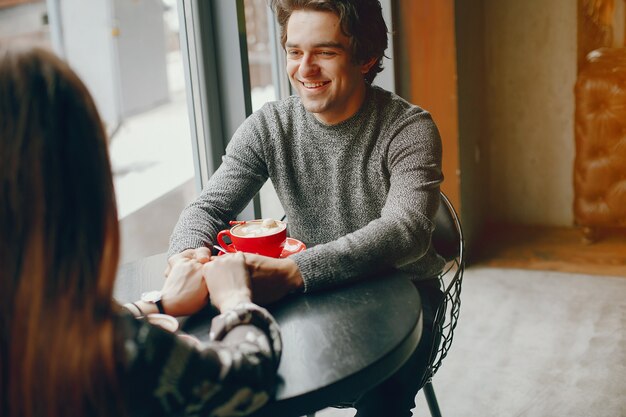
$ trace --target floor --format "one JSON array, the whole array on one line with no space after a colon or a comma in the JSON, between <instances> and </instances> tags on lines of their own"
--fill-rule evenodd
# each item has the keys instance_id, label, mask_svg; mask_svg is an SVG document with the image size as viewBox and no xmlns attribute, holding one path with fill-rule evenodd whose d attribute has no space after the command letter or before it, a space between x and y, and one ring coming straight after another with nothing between
<instances>
[{"instance_id":1,"label":"floor","mask_svg":"<svg viewBox=\"0 0 626 417\"><path fill-rule=\"evenodd\" d=\"M626 229L608 231L604 231L599 240L592 243L585 243L578 228L508 225L497 225L489 228L481 242L482 251L478 255L475 263L489 266L558 271L596 275L608 275L626 277Z\"/></svg>"},{"instance_id":2,"label":"floor","mask_svg":"<svg viewBox=\"0 0 626 417\"><path fill-rule=\"evenodd\" d=\"M626 417L626 278L606 277L569 273L474 266L467 269L463 285L462 306L452 348L433 382L443 417L546 417L550 416L585 417ZM356 410L328 408L316 414L321 417L352 417ZM417 417L430 416L423 395L419 392L413 414Z\"/></svg>"},{"instance_id":3,"label":"floor","mask_svg":"<svg viewBox=\"0 0 626 417\"><path fill-rule=\"evenodd\" d=\"M471 267L465 277L461 315L452 350L434 381L444 416L522 416L615 417L626 415L626 278L499 268ZM427 416L422 401L416 416Z\"/></svg>"}]
</instances>

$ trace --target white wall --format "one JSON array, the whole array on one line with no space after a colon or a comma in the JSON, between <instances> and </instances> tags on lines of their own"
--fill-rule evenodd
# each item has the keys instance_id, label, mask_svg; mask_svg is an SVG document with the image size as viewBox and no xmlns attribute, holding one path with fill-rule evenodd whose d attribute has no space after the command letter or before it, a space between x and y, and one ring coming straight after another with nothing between
<instances>
[{"instance_id":1,"label":"white wall","mask_svg":"<svg viewBox=\"0 0 626 417\"><path fill-rule=\"evenodd\" d=\"M65 58L83 81L92 95L102 118L109 132L120 122L120 115L119 76L116 55L112 38L112 30L114 26L111 1L57 0L59 5L60 28L52 28L61 31L63 40L62 51L56 51L65 54Z\"/></svg>"},{"instance_id":2,"label":"white wall","mask_svg":"<svg viewBox=\"0 0 626 417\"><path fill-rule=\"evenodd\" d=\"M13 39L24 38L30 40L36 39L43 40L47 40L48 32L48 28L44 23L43 18L46 13L46 3L26 3L10 7L0 8L0 39Z\"/></svg>"},{"instance_id":3,"label":"white wall","mask_svg":"<svg viewBox=\"0 0 626 417\"><path fill-rule=\"evenodd\" d=\"M576 0L485 0L485 45L486 145L485 151L489 159L488 184L490 194L487 217L491 220L527 224L572 225L574 134L573 129L574 101L573 90L576 74Z\"/></svg>"}]
</instances>

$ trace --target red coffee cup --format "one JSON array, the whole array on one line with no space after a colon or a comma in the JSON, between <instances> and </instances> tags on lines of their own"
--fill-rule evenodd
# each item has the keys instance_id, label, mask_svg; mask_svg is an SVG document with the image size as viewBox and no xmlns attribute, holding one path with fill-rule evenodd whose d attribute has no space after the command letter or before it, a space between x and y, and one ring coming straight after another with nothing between
<instances>
[{"instance_id":1,"label":"red coffee cup","mask_svg":"<svg viewBox=\"0 0 626 417\"><path fill-rule=\"evenodd\" d=\"M229 229L220 231L217 236L218 243L228 252L233 253L238 251L252 253L276 258L280 257L285 245L287 233L286 223L279 221L275 221L275 227L268 227L264 224L265 220L251 220L236 225ZM224 236L228 236L233 243L229 244L224 241Z\"/></svg>"}]
</instances>

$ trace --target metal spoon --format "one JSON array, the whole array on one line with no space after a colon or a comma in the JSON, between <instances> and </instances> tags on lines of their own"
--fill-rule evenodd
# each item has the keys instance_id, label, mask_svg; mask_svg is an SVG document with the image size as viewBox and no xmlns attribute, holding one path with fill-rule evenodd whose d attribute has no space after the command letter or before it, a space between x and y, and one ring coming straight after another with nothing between
<instances>
[{"instance_id":1,"label":"metal spoon","mask_svg":"<svg viewBox=\"0 0 626 417\"><path fill-rule=\"evenodd\" d=\"M225 249L220 246L215 244L215 245L212 246L219 251L220 251L226 254L228 253L230 253L225 250Z\"/></svg>"}]
</instances>

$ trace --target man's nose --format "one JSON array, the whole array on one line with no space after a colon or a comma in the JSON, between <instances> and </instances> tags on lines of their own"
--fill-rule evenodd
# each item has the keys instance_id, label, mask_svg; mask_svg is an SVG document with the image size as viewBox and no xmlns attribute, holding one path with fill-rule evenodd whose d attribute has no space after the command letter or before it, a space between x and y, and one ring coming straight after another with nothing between
<instances>
[{"instance_id":1,"label":"man's nose","mask_svg":"<svg viewBox=\"0 0 626 417\"><path fill-rule=\"evenodd\" d=\"M302 77L305 78L315 74L319 71L319 67L317 63L313 54L304 54L299 67L299 72Z\"/></svg>"}]
</instances>

